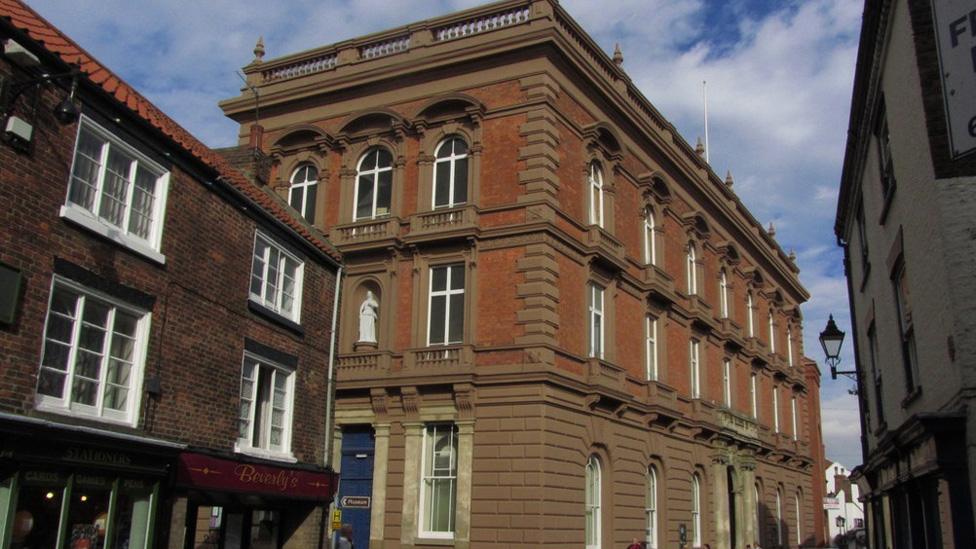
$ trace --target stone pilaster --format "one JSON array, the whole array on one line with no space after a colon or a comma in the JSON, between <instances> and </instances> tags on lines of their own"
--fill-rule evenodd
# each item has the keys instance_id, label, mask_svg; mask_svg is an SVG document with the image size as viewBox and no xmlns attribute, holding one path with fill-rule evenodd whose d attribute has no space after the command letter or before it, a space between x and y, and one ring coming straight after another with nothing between
<instances>
[{"instance_id":1,"label":"stone pilaster","mask_svg":"<svg viewBox=\"0 0 976 549\"><path fill-rule=\"evenodd\" d=\"M755 470L756 464L751 458L740 462L740 475L742 487L742 492L743 510L740 522L744 544L753 544L759 540L759 534L757 508L757 502L755 496Z\"/></svg>"},{"instance_id":2,"label":"stone pilaster","mask_svg":"<svg viewBox=\"0 0 976 549\"><path fill-rule=\"evenodd\" d=\"M384 536L385 508L389 453L390 431L390 424L373 424L375 441L370 520L370 545L374 547L382 547Z\"/></svg>"},{"instance_id":3,"label":"stone pilaster","mask_svg":"<svg viewBox=\"0 0 976 549\"><path fill-rule=\"evenodd\" d=\"M731 535L729 516L728 480L727 469L730 462L728 456L724 454L717 454L712 457L712 483L715 534L713 546L717 549L731 549L730 541Z\"/></svg>"}]
</instances>

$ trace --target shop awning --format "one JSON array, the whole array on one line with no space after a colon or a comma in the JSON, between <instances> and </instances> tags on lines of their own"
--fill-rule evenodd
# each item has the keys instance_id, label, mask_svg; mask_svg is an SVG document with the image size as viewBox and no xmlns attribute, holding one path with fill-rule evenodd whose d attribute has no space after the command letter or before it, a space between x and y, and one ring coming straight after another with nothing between
<instances>
[{"instance_id":1,"label":"shop awning","mask_svg":"<svg viewBox=\"0 0 976 549\"><path fill-rule=\"evenodd\" d=\"M201 491L243 493L283 499L307 500L326 502L332 499L336 491L338 475L327 470L313 470L297 467L291 467L263 462L236 460L189 452L184 452L179 455L176 484Z\"/></svg>"}]
</instances>

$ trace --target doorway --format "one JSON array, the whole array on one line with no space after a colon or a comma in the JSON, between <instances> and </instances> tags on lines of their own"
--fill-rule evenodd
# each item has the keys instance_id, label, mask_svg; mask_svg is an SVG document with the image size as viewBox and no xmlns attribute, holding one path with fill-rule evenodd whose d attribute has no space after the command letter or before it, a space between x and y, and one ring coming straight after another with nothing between
<instances>
[{"instance_id":1,"label":"doorway","mask_svg":"<svg viewBox=\"0 0 976 549\"><path fill-rule=\"evenodd\" d=\"M367 425L347 426L342 428L342 441L339 489L336 500L336 506L341 512L341 522L352 526L354 546L358 549L368 549L369 545L370 522L375 439L373 429Z\"/></svg>"}]
</instances>

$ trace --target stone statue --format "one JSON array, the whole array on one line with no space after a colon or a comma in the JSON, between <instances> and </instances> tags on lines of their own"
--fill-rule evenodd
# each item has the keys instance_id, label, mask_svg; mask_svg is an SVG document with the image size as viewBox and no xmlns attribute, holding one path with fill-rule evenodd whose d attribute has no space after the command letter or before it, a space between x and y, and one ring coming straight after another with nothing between
<instances>
[{"instance_id":1,"label":"stone statue","mask_svg":"<svg viewBox=\"0 0 976 549\"><path fill-rule=\"evenodd\" d=\"M367 291L366 297L360 306L359 315L359 342L368 343L376 343L376 323L378 316L379 305L371 291Z\"/></svg>"}]
</instances>

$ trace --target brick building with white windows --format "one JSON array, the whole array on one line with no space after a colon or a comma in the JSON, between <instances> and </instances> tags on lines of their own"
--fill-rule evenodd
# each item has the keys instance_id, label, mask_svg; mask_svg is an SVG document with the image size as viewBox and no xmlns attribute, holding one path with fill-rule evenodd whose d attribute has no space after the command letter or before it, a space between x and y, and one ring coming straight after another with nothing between
<instances>
[{"instance_id":1,"label":"brick building with white windows","mask_svg":"<svg viewBox=\"0 0 976 549\"><path fill-rule=\"evenodd\" d=\"M338 255L325 238L278 199L252 183L19 0L0 0L0 129L0 480L0 547L229 547L227 540L248 540L251 547L317 547L336 481L325 462L329 416L327 398L339 270Z\"/></svg>"},{"instance_id":2,"label":"brick building with white windows","mask_svg":"<svg viewBox=\"0 0 976 549\"><path fill-rule=\"evenodd\" d=\"M819 370L803 353L800 305L807 297L795 264L737 198L730 178L722 181L633 85L617 59L608 58L555 0L509 0L274 59L266 59L262 42L244 72L261 99L261 126L256 125L252 90L220 103L226 114L240 124L240 143L259 146L272 160L269 186L330 238L346 259L338 353L335 463L341 468L341 519L354 525L356 547L625 547L635 537L656 548L676 547L683 529L690 547L807 546L823 542Z\"/></svg>"}]
</instances>

